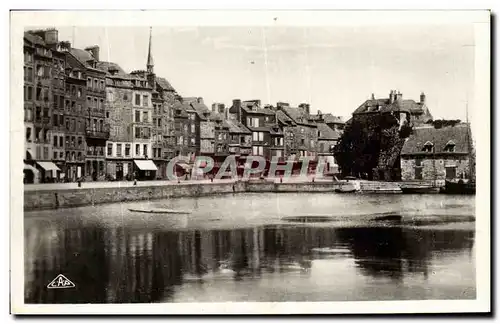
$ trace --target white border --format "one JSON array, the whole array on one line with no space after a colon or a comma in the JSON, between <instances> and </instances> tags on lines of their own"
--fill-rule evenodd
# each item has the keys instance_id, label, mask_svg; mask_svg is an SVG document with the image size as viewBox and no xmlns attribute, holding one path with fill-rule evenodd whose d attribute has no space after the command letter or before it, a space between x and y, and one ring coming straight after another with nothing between
<instances>
[{"instance_id":1,"label":"white border","mask_svg":"<svg viewBox=\"0 0 500 324\"><path fill-rule=\"evenodd\" d=\"M231 26L238 25L307 25L311 26L330 25L368 25L373 23L397 26L403 24L458 24L469 23L475 25L475 109L472 113L481 116L481 130L476 133L477 151L478 202L476 206L477 282L477 299L472 301L398 301L287 303L183 303L159 304L55 305L24 305L23 247L22 174L19 168L11 168L11 311L16 314L225 314L299 314L313 313L320 314L343 313L401 313L484 312L490 310L490 164L490 19L488 11L378 11L375 16L373 11L164 11L89 11L43 12L11 12L11 77L10 82L11 142L10 161L12 166L19 166L23 155L23 129L22 86L22 34L25 26L52 26L77 25L81 26L152 25L176 26L203 25ZM273 17L280 17L276 22Z\"/></svg>"}]
</instances>

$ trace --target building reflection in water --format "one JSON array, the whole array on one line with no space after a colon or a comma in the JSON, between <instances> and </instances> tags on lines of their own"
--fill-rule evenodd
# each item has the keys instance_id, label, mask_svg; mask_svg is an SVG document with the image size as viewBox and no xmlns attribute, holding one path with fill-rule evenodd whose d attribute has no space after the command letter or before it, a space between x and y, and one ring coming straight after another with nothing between
<instances>
[{"instance_id":1,"label":"building reflection in water","mask_svg":"<svg viewBox=\"0 0 500 324\"><path fill-rule=\"evenodd\" d=\"M320 227L280 225L231 230L147 231L128 228L106 228L98 226L86 226L75 229L69 228L59 230L36 228L26 230L26 281L25 298L27 303L147 303L172 300L176 287L191 281L201 282L221 277L231 280L243 280L260 277L265 273L283 274L287 272L295 272L306 276L310 275L312 260L320 258L352 258L362 275L376 278L383 277L398 281L408 273L420 273L427 277L429 260L437 253L472 250L474 231L426 230L403 228L349 228L337 229ZM75 283L76 287L68 289L46 289L47 284L60 273ZM326 254L316 253L320 248L330 248L333 253Z\"/></svg>"}]
</instances>

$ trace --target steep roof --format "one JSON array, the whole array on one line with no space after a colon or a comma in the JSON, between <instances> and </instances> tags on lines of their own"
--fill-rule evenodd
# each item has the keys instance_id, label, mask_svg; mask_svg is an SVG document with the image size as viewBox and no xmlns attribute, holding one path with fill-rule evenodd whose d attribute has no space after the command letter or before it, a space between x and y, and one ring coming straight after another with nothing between
<instances>
[{"instance_id":1,"label":"steep roof","mask_svg":"<svg viewBox=\"0 0 500 324\"><path fill-rule=\"evenodd\" d=\"M192 110L192 107L188 104L187 103L175 102L173 106L174 110L175 111L180 110L180 114L177 114L177 112L174 113L174 118L177 117L177 118L181 117L182 118L186 118L188 117L187 110Z\"/></svg>"},{"instance_id":2,"label":"steep roof","mask_svg":"<svg viewBox=\"0 0 500 324\"><path fill-rule=\"evenodd\" d=\"M241 134L251 134L251 131L242 124L240 122L233 120L227 120L226 122L229 127L229 131L230 133Z\"/></svg>"},{"instance_id":3,"label":"steep roof","mask_svg":"<svg viewBox=\"0 0 500 324\"><path fill-rule=\"evenodd\" d=\"M319 122L317 125L319 133L319 135L318 139L323 140L336 140L341 137L341 133L332 129L326 123Z\"/></svg>"},{"instance_id":4,"label":"steep roof","mask_svg":"<svg viewBox=\"0 0 500 324\"><path fill-rule=\"evenodd\" d=\"M472 146L470 138L470 133L469 126L463 122L461 124L439 128L435 128L432 126L424 126L415 128L412 135L407 139L401 151L401 155L416 154L422 154L429 155L435 153L450 153L445 151L445 147L450 140L455 144L455 153L468 153L469 147L468 145ZM428 142L432 143L434 147L434 153L429 153L423 152L424 145ZM466 142L469 137L469 144Z\"/></svg>"},{"instance_id":5,"label":"steep roof","mask_svg":"<svg viewBox=\"0 0 500 324\"><path fill-rule=\"evenodd\" d=\"M159 85L165 90L170 91L175 91L175 90L169 82L164 78L160 77L156 77L156 80Z\"/></svg>"},{"instance_id":6,"label":"steep roof","mask_svg":"<svg viewBox=\"0 0 500 324\"><path fill-rule=\"evenodd\" d=\"M116 63L112 62L110 62L100 61L96 63L97 69L101 70L105 72L106 72L107 76L112 76L110 72L110 70L114 70L113 69L117 71L117 74L114 76L120 76L118 77L127 79L131 77Z\"/></svg>"},{"instance_id":7,"label":"steep roof","mask_svg":"<svg viewBox=\"0 0 500 324\"><path fill-rule=\"evenodd\" d=\"M411 99L400 100L396 100L391 103L389 98L384 98L382 99L371 99L367 100L356 109L352 114L357 114L375 112L377 111L382 112L388 112L403 111L413 113L423 113L426 108L425 103L418 103ZM380 106L380 109L377 108Z\"/></svg>"},{"instance_id":8,"label":"steep roof","mask_svg":"<svg viewBox=\"0 0 500 324\"><path fill-rule=\"evenodd\" d=\"M321 122L321 121L327 124L334 123L339 124L343 124L345 123L342 118L343 117L335 116L334 116L330 113L325 113L327 114L317 115L310 115L309 120L312 121L317 122Z\"/></svg>"},{"instance_id":9,"label":"steep roof","mask_svg":"<svg viewBox=\"0 0 500 324\"><path fill-rule=\"evenodd\" d=\"M300 108L295 108L286 106L284 107L279 108L286 113L295 123L309 126L314 127L316 127L314 123L309 122L309 114L307 114L304 110Z\"/></svg>"},{"instance_id":10,"label":"steep roof","mask_svg":"<svg viewBox=\"0 0 500 324\"><path fill-rule=\"evenodd\" d=\"M277 112L277 121L283 123L281 124L293 125L295 124L292 119L287 116L283 111L279 110Z\"/></svg>"},{"instance_id":11,"label":"steep roof","mask_svg":"<svg viewBox=\"0 0 500 324\"><path fill-rule=\"evenodd\" d=\"M46 46L46 44L42 37L38 35L33 34L29 32L24 32L24 38L30 42L34 44L45 46Z\"/></svg>"}]
</instances>

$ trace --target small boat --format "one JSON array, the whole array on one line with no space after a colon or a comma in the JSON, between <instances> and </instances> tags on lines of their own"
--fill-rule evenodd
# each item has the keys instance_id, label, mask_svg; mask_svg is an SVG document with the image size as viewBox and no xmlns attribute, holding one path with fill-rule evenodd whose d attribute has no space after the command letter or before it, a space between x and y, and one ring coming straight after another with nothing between
<instances>
[{"instance_id":1,"label":"small boat","mask_svg":"<svg viewBox=\"0 0 500 324\"><path fill-rule=\"evenodd\" d=\"M339 187L341 188L336 188L334 191L337 193L353 193L357 191L354 187L348 187L350 188L344 187Z\"/></svg>"},{"instance_id":2,"label":"small boat","mask_svg":"<svg viewBox=\"0 0 500 324\"><path fill-rule=\"evenodd\" d=\"M439 193L441 189L440 187L429 185L400 185L401 189L403 193L408 194L426 194Z\"/></svg>"},{"instance_id":3,"label":"small boat","mask_svg":"<svg viewBox=\"0 0 500 324\"><path fill-rule=\"evenodd\" d=\"M192 213L190 211L176 210L160 208L150 209L135 209L129 208L129 211L136 212L144 213L157 214L188 214Z\"/></svg>"}]
</instances>

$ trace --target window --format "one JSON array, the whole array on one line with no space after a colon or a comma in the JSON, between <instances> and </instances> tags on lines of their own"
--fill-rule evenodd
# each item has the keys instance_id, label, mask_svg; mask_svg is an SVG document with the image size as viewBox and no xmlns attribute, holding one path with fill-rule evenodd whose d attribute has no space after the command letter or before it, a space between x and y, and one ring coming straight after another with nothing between
<instances>
[{"instance_id":1,"label":"window","mask_svg":"<svg viewBox=\"0 0 500 324\"><path fill-rule=\"evenodd\" d=\"M59 123L62 127L64 124L64 115L59 115L59 120L60 118Z\"/></svg>"},{"instance_id":2,"label":"window","mask_svg":"<svg viewBox=\"0 0 500 324\"><path fill-rule=\"evenodd\" d=\"M102 99L100 99L100 109L104 109L105 108L104 105L104 100Z\"/></svg>"},{"instance_id":3,"label":"window","mask_svg":"<svg viewBox=\"0 0 500 324\"><path fill-rule=\"evenodd\" d=\"M136 156L140 155L140 145L138 144L136 144L136 148L135 150L136 152L135 151Z\"/></svg>"},{"instance_id":4,"label":"window","mask_svg":"<svg viewBox=\"0 0 500 324\"><path fill-rule=\"evenodd\" d=\"M147 95L143 95L143 105L144 107L148 107L149 105L149 96Z\"/></svg>"},{"instance_id":5,"label":"window","mask_svg":"<svg viewBox=\"0 0 500 324\"><path fill-rule=\"evenodd\" d=\"M135 94L135 105L138 106L140 105L140 96L139 94Z\"/></svg>"},{"instance_id":6,"label":"window","mask_svg":"<svg viewBox=\"0 0 500 324\"><path fill-rule=\"evenodd\" d=\"M122 144L117 144L117 148L116 155L117 157L121 157L122 155Z\"/></svg>"},{"instance_id":7,"label":"window","mask_svg":"<svg viewBox=\"0 0 500 324\"><path fill-rule=\"evenodd\" d=\"M432 152L433 150L433 143L432 143L428 141L424 144L423 151L426 152Z\"/></svg>"},{"instance_id":8,"label":"window","mask_svg":"<svg viewBox=\"0 0 500 324\"><path fill-rule=\"evenodd\" d=\"M87 79L87 88L91 88L92 86L92 80L89 76Z\"/></svg>"},{"instance_id":9,"label":"window","mask_svg":"<svg viewBox=\"0 0 500 324\"><path fill-rule=\"evenodd\" d=\"M264 133L263 132L259 132L259 139L257 140L261 141L264 141Z\"/></svg>"},{"instance_id":10,"label":"window","mask_svg":"<svg viewBox=\"0 0 500 324\"><path fill-rule=\"evenodd\" d=\"M112 143L108 143L107 146L107 156L112 156L113 143L112 145Z\"/></svg>"},{"instance_id":11,"label":"window","mask_svg":"<svg viewBox=\"0 0 500 324\"><path fill-rule=\"evenodd\" d=\"M130 156L131 144L125 144L125 156L128 157Z\"/></svg>"},{"instance_id":12,"label":"window","mask_svg":"<svg viewBox=\"0 0 500 324\"><path fill-rule=\"evenodd\" d=\"M98 80L96 79L94 79L94 89L96 89L97 90L99 86L98 85Z\"/></svg>"},{"instance_id":13,"label":"window","mask_svg":"<svg viewBox=\"0 0 500 324\"><path fill-rule=\"evenodd\" d=\"M195 138L191 138L190 140L191 144L190 142L191 145L195 145Z\"/></svg>"},{"instance_id":14,"label":"window","mask_svg":"<svg viewBox=\"0 0 500 324\"><path fill-rule=\"evenodd\" d=\"M97 98L94 98L94 106L92 107L96 108L100 108L98 106L98 102Z\"/></svg>"},{"instance_id":15,"label":"window","mask_svg":"<svg viewBox=\"0 0 500 324\"><path fill-rule=\"evenodd\" d=\"M104 82L102 79L100 82L100 90L104 90L105 86L104 88Z\"/></svg>"},{"instance_id":16,"label":"window","mask_svg":"<svg viewBox=\"0 0 500 324\"><path fill-rule=\"evenodd\" d=\"M157 151L157 157L160 158L161 158L161 148L158 148Z\"/></svg>"},{"instance_id":17,"label":"window","mask_svg":"<svg viewBox=\"0 0 500 324\"><path fill-rule=\"evenodd\" d=\"M445 167L446 173L446 179L455 179L457 177L456 174L456 166L447 166Z\"/></svg>"},{"instance_id":18,"label":"window","mask_svg":"<svg viewBox=\"0 0 500 324\"><path fill-rule=\"evenodd\" d=\"M81 98L82 94L82 92L81 88L78 88L77 95L78 98Z\"/></svg>"},{"instance_id":19,"label":"window","mask_svg":"<svg viewBox=\"0 0 500 324\"><path fill-rule=\"evenodd\" d=\"M123 95L123 99L124 101L128 101L128 97L127 93L124 93Z\"/></svg>"},{"instance_id":20,"label":"window","mask_svg":"<svg viewBox=\"0 0 500 324\"><path fill-rule=\"evenodd\" d=\"M27 142L31 142L32 141L31 136L32 138L32 129L31 127L27 127L26 130L26 140Z\"/></svg>"},{"instance_id":21,"label":"window","mask_svg":"<svg viewBox=\"0 0 500 324\"><path fill-rule=\"evenodd\" d=\"M162 119L160 118L158 118L158 127L162 127Z\"/></svg>"},{"instance_id":22,"label":"window","mask_svg":"<svg viewBox=\"0 0 500 324\"><path fill-rule=\"evenodd\" d=\"M148 113L147 111L143 111L143 122L146 123L148 122Z\"/></svg>"},{"instance_id":23,"label":"window","mask_svg":"<svg viewBox=\"0 0 500 324\"><path fill-rule=\"evenodd\" d=\"M143 147L143 155L145 156L149 155L146 153L148 153L148 149L147 144L144 144Z\"/></svg>"},{"instance_id":24,"label":"window","mask_svg":"<svg viewBox=\"0 0 500 324\"><path fill-rule=\"evenodd\" d=\"M87 107L90 108L92 104L92 100L91 97L87 97Z\"/></svg>"},{"instance_id":25,"label":"window","mask_svg":"<svg viewBox=\"0 0 500 324\"><path fill-rule=\"evenodd\" d=\"M193 124L191 124L191 133L195 133L195 125ZM157 125L160 126L162 125ZM160 119L159 121L161 121Z\"/></svg>"},{"instance_id":26,"label":"window","mask_svg":"<svg viewBox=\"0 0 500 324\"><path fill-rule=\"evenodd\" d=\"M47 160L49 159L49 151L48 147L45 146L43 149L43 157L46 161Z\"/></svg>"},{"instance_id":27,"label":"window","mask_svg":"<svg viewBox=\"0 0 500 324\"><path fill-rule=\"evenodd\" d=\"M58 151L53 151L53 160L56 160L58 155L57 152Z\"/></svg>"},{"instance_id":28,"label":"window","mask_svg":"<svg viewBox=\"0 0 500 324\"><path fill-rule=\"evenodd\" d=\"M422 180L422 170L423 168L419 166L416 166L415 169L415 180Z\"/></svg>"},{"instance_id":29,"label":"window","mask_svg":"<svg viewBox=\"0 0 500 324\"><path fill-rule=\"evenodd\" d=\"M54 147L57 147L58 142L58 138L59 137L55 136L53 138L53 143Z\"/></svg>"},{"instance_id":30,"label":"window","mask_svg":"<svg viewBox=\"0 0 500 324\"><path fill-rule=\"evenodd\" d=\"M421 158L417 158L415 161L415 166L419 167L422 166L422 160Z\"/></svg>"},{"instance_id":31,"label":"window","mask_svg":"<svg viewBox=\"0 0 500 324\"><path fill-rule=\"evenodd\" d=\"M135 122L140 122L140 111L136 110L135 113Z\"/></svg>"},{"instance_id":32,"label":"window","mask_svg":"<svg viewBox=\"0 0 500 324\"><path fill-rule=\"evenodd\" d=\"M450 140L450 142L449 140L445 147L445 151L448 152L455 152L455 144L454 142Z\"/></svg>"},{"instance_id":33,"label":"window","mask_svg":"<svg viewBox=\"0 0 500 324\"><path fill-rule=\"evenodd\" d=\"M281 158L282 157L282 153L284 153L280 150L277 150L276 153L276 157Z\"/></svg>"},{"instance_id":34,"label":"window","mask_svg":"<svg viewBox=\"0 0 500 324\"><path fill-rule=\"evenodd\" d=\"M64 145L63 140L63 136L60 136L59 139L59 146L62 148Z\"/></svg>"},{"instance_id":35,"label":"window","mask_svg":"<svg viewBox=\"0 0 500 324\"><path fill-rule=\"evenodd\" d=\"M83 145L82 137L78 137L78 148L80 148L81 149Z\"/></svg>"},{"instance_id":36,"label":"window","mask_svg":"<svg viewBox=\"0 0 500 324\"><path fill-rule=\"evenodd\" d=\"M110 113L108 112L106 112L106 118L109 118L110 117Z\"/></svg>"}]
</instances>

